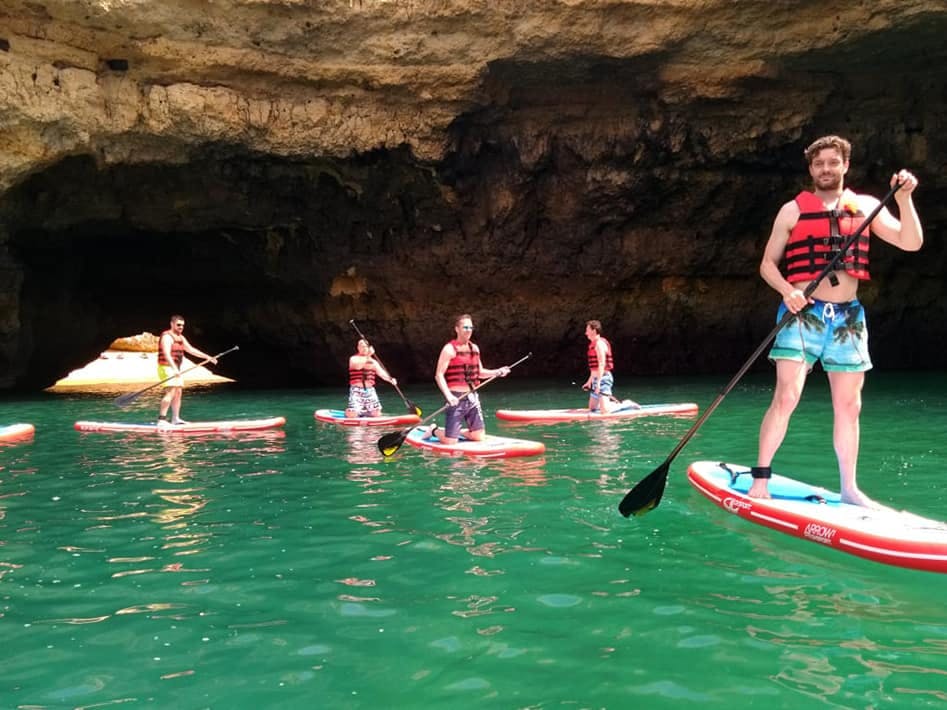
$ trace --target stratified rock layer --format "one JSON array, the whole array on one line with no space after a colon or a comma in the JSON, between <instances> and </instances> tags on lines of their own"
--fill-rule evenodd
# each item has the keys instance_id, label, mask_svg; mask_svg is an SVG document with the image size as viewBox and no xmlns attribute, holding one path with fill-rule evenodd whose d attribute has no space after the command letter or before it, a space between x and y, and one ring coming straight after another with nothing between
<instances>
[{"instance_id":1,"label":"stratified rock layer","mask_svg":"<svg viewBox=\"0 0 947 710\"><path fill-rule=\"evenodd\" d=\"M776 299L756 275L760 254L777 207L807 183L801 149L821 133L840 132L856 144L849 184L881 196L893 171L907 165L922 178L917 200L929 238L922 254L903 254L882 244L872 249L874 280L865 286L876 363L894 367L936 367L947 340L944 291L945 250L937 236L945 220L945 7L940 1L853 3L843 9L807 2L476 2L233 0L6 0L0 17L0 387L43 387L96 354L122 333L161 329L172 311L186 314L191 340L205 351L242 346L227 367L239 381L287 385L342 381L345 358L354 348L353 318L399 377L428 379L455 312L471 311L489 366L534 351L525 374L578 376L584 368L584 321L598 317L615 345L620 373L720 372L738 366L772 326Z\"/></svg>"}]
</instances>

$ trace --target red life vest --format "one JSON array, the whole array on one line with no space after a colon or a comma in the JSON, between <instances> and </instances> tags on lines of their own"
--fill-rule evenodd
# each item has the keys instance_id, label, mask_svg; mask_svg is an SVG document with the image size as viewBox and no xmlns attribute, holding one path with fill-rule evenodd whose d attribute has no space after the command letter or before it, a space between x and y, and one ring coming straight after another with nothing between
<instances>
[{"instance_id":1,"label":"red life vest","mask_svg":"<svg viewBox=\"0 0 947 710\"><path fill-rule=\"evenodd\" d=\"M376 373L374 368L355 369L350 367L349 372L349 382L350 386L355 386L365 388L374 387L376 379Z\"/></svg>"},{"instance_id":2,"label":"red life vest","mask_svg":"<svg viewBox=\"0 0 947 710\"><path fill-rule=\"evenodd\" d=\"M786 268L786 278L790 283L814 280L837 253L848 236L854 233L861 224L865 216L858 207L855 194L846 189L838 200L842 209L826 210L821 200L814 193L805 191L796 196L795 200L800 210L799 219L791 231L785 252ZM837 269L846 271L853 277L864 280L869 280L869 255L870 235L866 229L854 242L847 252L837 263Z\"/></svg>"},{"instance_id":3,"label":"red life vest","mask_svg":"<svg viewBox=\"0 0 947 710\"><path fill-rule=\"evenodd\" d=\"M175 335L170 329L161 333L159 338L158 359L158 364L165 366L170 365L165 356L160 339L167 335L171 336L172 340L171 351L171 356L174 363L178 368L182 364L185 351L183 343L184 339L183 336Z\"/></svg>"},{"instance_id":4,"label":"red life vest","mask_svg":"<svg viewBox=\"0 0 947 710\"><path fill-rule=\"evenodd\" d=\"M587 357L590 370L593 374L597 372L599 366L598 355L595 342L590 341L588 348ZM606 346L606 359L604 371L611 372L614 368L612 350L610 343L605 338L600 336L600 340L604 342Z\"/></svg>"},{"instance_id":5,"label":"red life vest","mask_svg":"<svg viewBox=\"0 0 947 710\"><path fill-rule=\"evenodd\" d=\"M450 344L454 347L455 355L450 361L445 372L445 379L449 390L454 391L463 391L474 388L480 384L480 358L479 347L469 341L466 347L462 346L458 340L452 340Z\"/></svg>"}]
</instances>

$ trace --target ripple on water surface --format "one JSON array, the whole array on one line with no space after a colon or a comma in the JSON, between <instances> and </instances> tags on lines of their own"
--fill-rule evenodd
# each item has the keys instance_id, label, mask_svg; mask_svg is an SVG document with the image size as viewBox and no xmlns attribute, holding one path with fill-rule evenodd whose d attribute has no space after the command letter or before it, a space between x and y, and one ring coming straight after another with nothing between
<instances>
[{"instance_id":1,"label":"ripple on water surface","mask_svg":"<svg viewBox=\"0 0 947 710\"><path fill-rule=\"evenodd\" d=\"M82 397L26 399L21 408L38 427L34 442L0 450L0 603L7 654L0 676L10 706L87 707L146 702L168 707L311 707L313 697L324 707L558 706L605 707L755 706L938 707L946 701L947 629L942 619L945 577L884 567L748 524L712 506L687 485L683 471L690 459L752 459L760 416L772 394L770 376L740 384L672 466L662 505L644 517L625 520L615 511L622 494L661 463L693 422L692 417L540 427L503 427L487 411L490 430L545 442L542 458L487 462L438 456L405 447L388 460L377 451L379 431L323 425L311 419L314 408L338 406L342 390L257 393L200 392L186 400L193 419L286 415L286 430L274 436L168 438L82 435L70 429L76 419L142 418L153 415L154 400L118 413L108 401ZM947 507L940 456L947 392L945 378L872 374L866 396L860 481L882 501L935 517ZM780 453L780 465L836 489L828 393L814 378ZM619 383L639 402L712 401L722 383L716 379L624 379ZM484 406L526 408L575 404L575 387L509 382L489 392ZM441 405L432 387L419 387L407 395L431 413Z\"/></svg>"}]
</instances>

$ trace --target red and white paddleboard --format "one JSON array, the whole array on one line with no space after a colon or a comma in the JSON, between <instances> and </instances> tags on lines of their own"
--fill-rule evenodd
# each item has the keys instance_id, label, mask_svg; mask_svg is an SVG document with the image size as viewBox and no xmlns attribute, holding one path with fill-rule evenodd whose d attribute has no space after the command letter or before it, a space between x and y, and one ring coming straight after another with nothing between
<instances>
[{"instance_id":1,"label":"red and white paddleboard","mask_svg":"<svg viewBox=\"0 0 947 710\"><path fill-rule=\"evenodd\" d=\"M338 424L346 426L394 426L414 424L420 421L420 417L412 413L406 413L395 415L383 415L376 417L346 417L343 410L327 409L319 409L314 412L314 418L321 422Z\"/></svg>"},{"instance_id":2,"label":"red and white paddleboard","mask_svg":"<svg viewBox=\"0 0 947 710\"><path fill-rule=\"evenodd\" d=\"M0 442L16 442L25 440L33 437L35 430L34 425L26 423L18 423L10 425L0 426Z\"/></svg>"},{"instance_id":3,"label":"red and white paddleboard","mask_svg":"<svg viewBox=\"0 0 947 710\"><path fill-rule=\"evenodd\" d=\"M83 432L110 433L169 434L199 434L220 433L224 434L259 431L282 427L286 421L284 417L270 417L272 418L239 420L192 422L180 424L157 425L156 423L141 424L113 422L77 421L73 427L77 430Z\"/></svg>"},{"instance_id":4,"label":"red and white paddleboard","mask_svg":"<svg viewBox=\"0 0 947 710\"><path fill-rule=\"evenodd\" d=\"M674 415L685 416L698 414L698 405L694 403L669 403L634 406L626 405L618 408L606 414L591 411L587 408L558 409L516 410L497 409L496 415L498 419L511 422L534 423L550 423L576 421L592 421L636 418L660 415Z\"/></svg>"},{"instance_id":5,"label":"red and white paddleboard","mask_svg":"<svg viewBox=\"0 0 947 710\"><path fill-rule=\"evenodd\" d=\"M935 572L947 573L947 524L889 508L873 509L840 502L839 494L780 475L773 475L768 484L772 499L751 498L746 494L752 482L747 466L702 461L693 463L688 467L688 479L695 488L720 507L748 521L857 556L891 565ZM738 474L734 481L732 474Z\"/></svg>"},{"instance_id":6,"label":"red and white paddleboard","mask_svg":"<svg viewBox=\"0 0 947 710\"><path fill-rule=\"evenodd\" d=\"M492 435L487 434L483 441L466 440L462 439L455 444L444 444L435 439L427 437L428 427L415 427L409 432L406 441L414 447L451 455L463 455L482 458L501 458L539 455L545 452L545 443Z\"/></svg>"}]
</instances>

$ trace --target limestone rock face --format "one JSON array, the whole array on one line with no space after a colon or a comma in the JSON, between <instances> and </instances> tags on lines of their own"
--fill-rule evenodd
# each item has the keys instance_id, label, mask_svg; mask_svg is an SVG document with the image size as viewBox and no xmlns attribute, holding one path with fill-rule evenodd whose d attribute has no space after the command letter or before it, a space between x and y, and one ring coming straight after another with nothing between
<instances>
[{"instance_id":1,"label":"limestone rock face","mask_svg":"<svg viewBox=\"0 0 947 710\"><path fill-rule=\"evenodd\" d=\"M848 185L881 196L893 171L907 166L921 177L916 199L929 238L921 254L906 254L875 241L872 279L860 292L869 307L874 361L894 367L926 367L947 342L942 228L947 220L946 8L941 0L833 4L747 0L545 0L521 3L480 0L6 0L0 7L0 387L42 387L96 355L121 333L161 329L172 312L186 315L190 341L208 353L241 344L226 367L241 383L294 384L342 382L345 359L354 349L353 318L400 379L428 379L455 312L473 312L488 366L534 351L524 374L577 376L584 369L584 320L598 317L615 346L619 371L637 374L728 371L739 365L771 328L777 299L756 274L775 211L808 182L801 150L818 135L840 132L856 145Z\"/></svg>"},{"instance_id":2,"label":"limestone rock face","mask_svg":"<svg viewBox=\"0 0 947 710\"><path fill-rule=\"evenodd\" d=\"M113 351L128 352L158 353L159 337L151 332L144 332L137 335L121 337L116 339L110 344L108 349Z\"/></svg>"}]
</instances>

